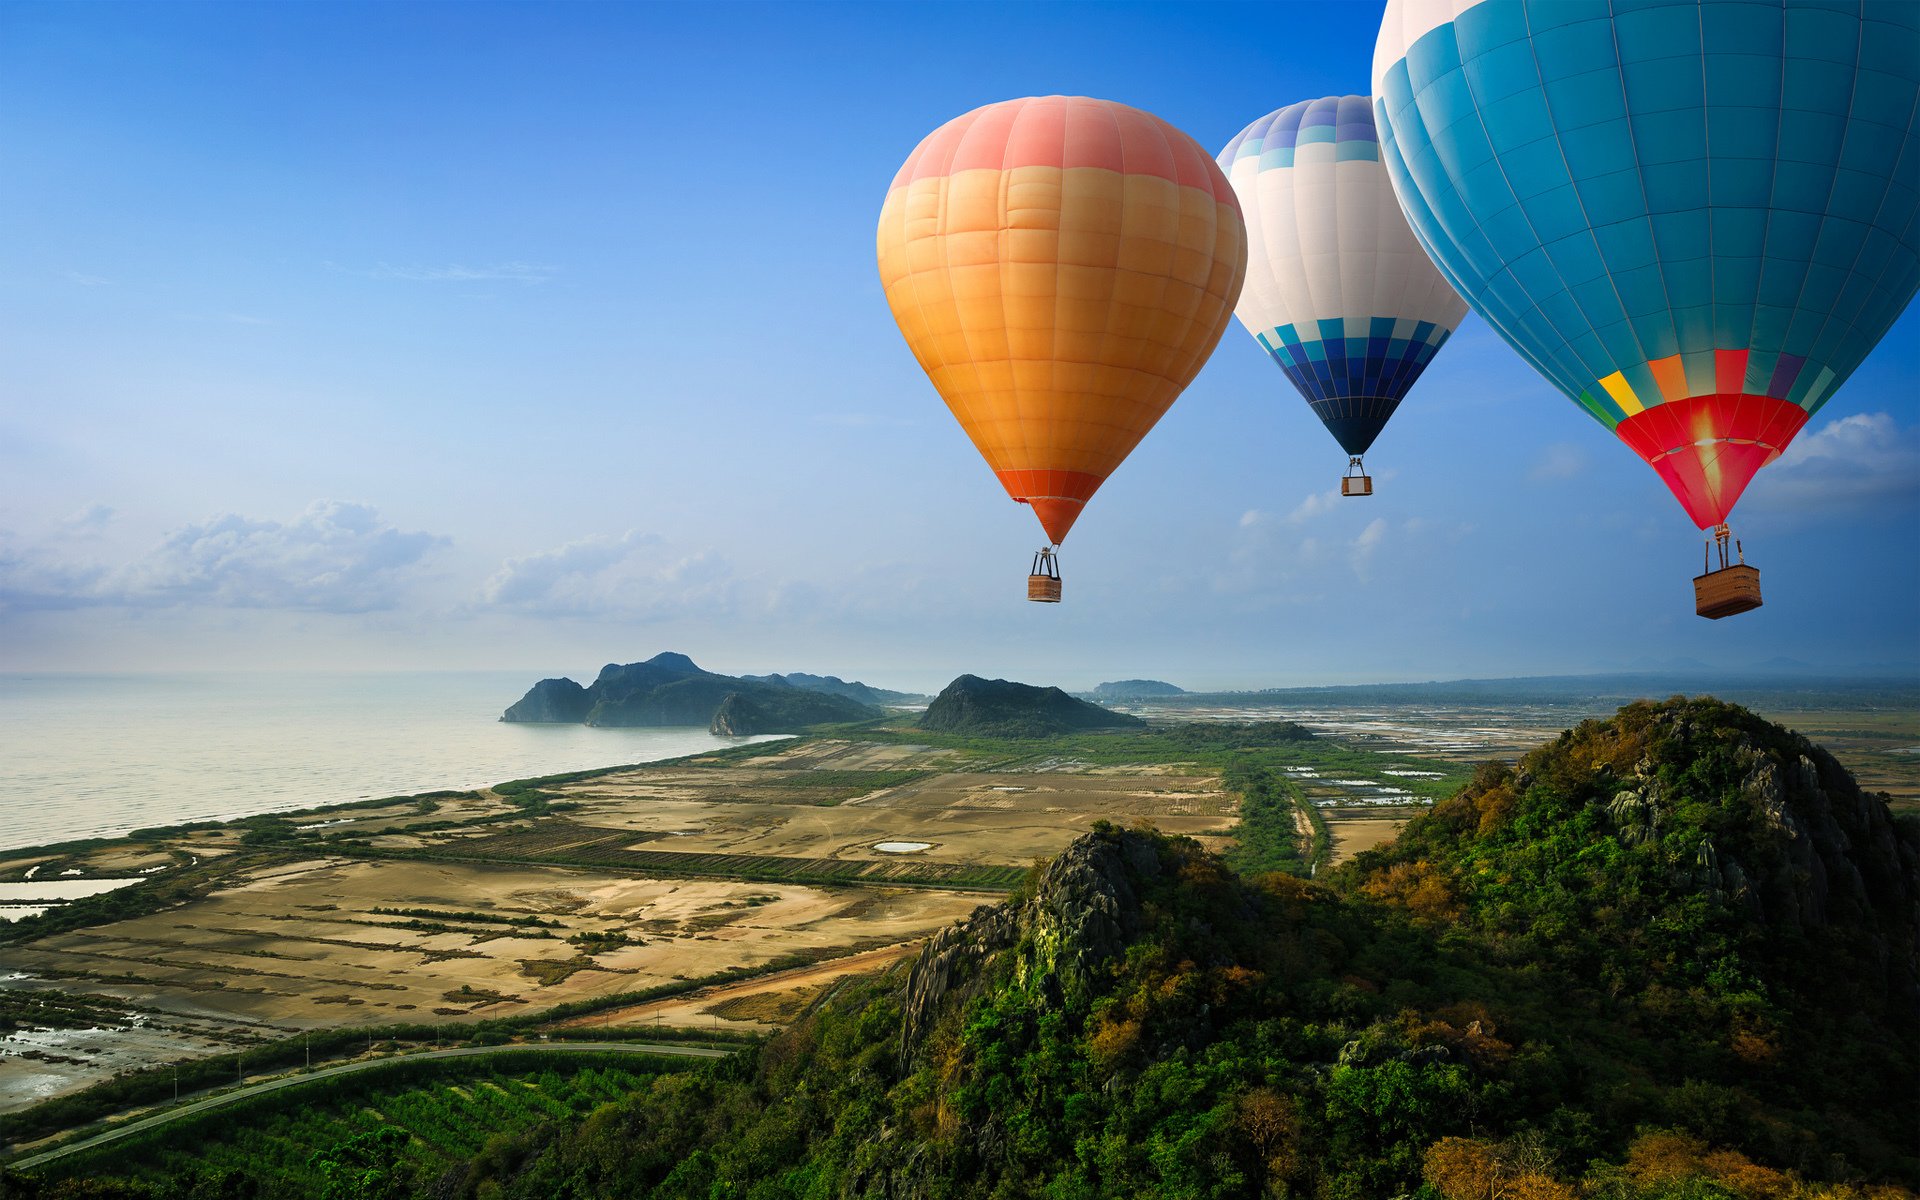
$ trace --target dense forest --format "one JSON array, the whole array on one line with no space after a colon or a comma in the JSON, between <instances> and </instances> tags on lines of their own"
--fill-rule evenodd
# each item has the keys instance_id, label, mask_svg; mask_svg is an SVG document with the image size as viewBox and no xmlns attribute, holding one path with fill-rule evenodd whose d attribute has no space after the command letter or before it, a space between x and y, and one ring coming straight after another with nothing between
<instances>
[{"instance_id":1,"label":"dense forest","mask_svg":"<svg viewBox=\"0 0 1920 1200\"><path fill-rule=\"evenodd\" d=\"M495 1138L469 1158L433 1170L344 1173L326 1196L540 1197L1240 1197L1679 1200L1910 1196L1920 1177L1913 1130L1920 1124L1920 824L1895 818L1819 748L1740 709L1711 700L1672 700L1581 725L1512 766L1491 765L1388 845L1309 882L1283 869L1239 872L1192 841L1103 824L1032 873L1019 894L936 936L911 967L863 981L756 1051L709 1069L657 1076L586 1116ZM278 1195L272 1179L129 1176L14 1185L45 1196Z\"/></svg>"}]
</instances>

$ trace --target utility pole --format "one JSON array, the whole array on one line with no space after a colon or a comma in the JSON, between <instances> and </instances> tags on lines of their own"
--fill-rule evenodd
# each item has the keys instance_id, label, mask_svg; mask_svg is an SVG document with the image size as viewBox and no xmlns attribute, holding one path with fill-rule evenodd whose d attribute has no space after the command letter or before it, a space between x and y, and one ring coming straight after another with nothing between
<instances>
[{"instance_id":1,"label":"utility pole","mask_svg":"<svg viewBox=\"0 0 1920 1200\"><path fill-rule=\"evenodd\" d=\"M304 1035L305 1062L306 1070L311 1071L310 1029Z\"/></svg>"},{"instance_id":2,"label":"utility pole","mask_svg":"<svg viewBox=\"0 0 1920 1200\"><path fill-rule=\"evenodd\" d=\"M173 1067L174 1101L177 1104L179 1100L179 1068L177 1063Z\"/></svg>"}]
</instances>

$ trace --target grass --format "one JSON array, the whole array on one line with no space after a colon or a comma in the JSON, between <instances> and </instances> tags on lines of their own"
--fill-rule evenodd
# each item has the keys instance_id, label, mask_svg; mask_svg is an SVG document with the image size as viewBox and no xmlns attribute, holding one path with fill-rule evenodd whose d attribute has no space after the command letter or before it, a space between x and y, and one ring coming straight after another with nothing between
<instances>
[{"instance_id":1,"label":"grass","mask_svg":"<svg viewBox=\"0 0 1920 1200\"><path fill-rule=\"evenodd\" d=\"M384 1126L398 1127L409 1136L399 1157L405 1174L422 1184L451 1164L475 1154L498 1132L525 1130L543 1122L577 1120L599 1106L645 1086L654 1075L677 1068L663 1061L637 1071L630 1056L524 1052L510 1056L411 1062L403 1058L376 1070L275 1092L188 1117L145 1133L52 1163L35 1173L44 1178L87 1178L111 1174L156 1180L198 1172L205 1178L236 1170L270 1182L269 1195L320 1197L326 1184L314 1156Z\"/></svg>"}]
</instances>

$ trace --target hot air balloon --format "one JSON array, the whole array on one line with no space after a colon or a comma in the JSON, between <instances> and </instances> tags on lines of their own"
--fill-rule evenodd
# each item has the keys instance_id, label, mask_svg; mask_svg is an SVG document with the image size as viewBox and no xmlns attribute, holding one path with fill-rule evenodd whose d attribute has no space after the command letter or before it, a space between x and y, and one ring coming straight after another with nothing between
<instances>
[{"instance_id":1,"label":"hot air balloon","mask_svg":"<svg viewBox=\"0 0 1920 1200\"><path fill-rule=\"evenodd\" d=\"M876 234L879 271L893 316L923 369L1012 499L1030 505L1049 539L1029 573L1029 599L1058 602L1061 586L1055 552L1092 496L1191 381L1219 341L1240 290L1245 264L1245 231L1233 191L1211 157L1188 136L1151 114L1112 101L1051 95L992 103L949 121L920 142L892 181Z\"/></svg>"},{"instance_id":2,"label":"hot air balloon","mask_svg":"<svg viewBox=\"0 0 1920 1200\"><path fill-rule=\"evenodd\" d=\"M1389 0L1373 62L1375 115L1394 188L1420 241L1458 292L1540 372L1654 467L1700 529L1714 529L1706 570L1695 580L1697 612L1714 619L1760 606L1758 570L1728 563L1728 515L1757 470L1777 457L1890 327L1920 285L1920 152L1914 120L1920 81L1920 6L1793 0L1636 0L1612 5L1561 0Z\"/></svg>"},{"instance_id":3,"label":"hot air balloon","mask_svg":"<svg viewBox=\"0 0 1920 1200\"><path fill-rule=\"evenodd\" d=\"M1235 313L1296 387L1350 457L1341 490L1347 495L1370 495L1372 488L1361 459L1431 359L1467 312L1465 306L1413 237L1382 165L1370 99L1364 95L1303 100L1255 120L1230 142L1217 159L1239 197L1248 232L1248 277Z\"/></svg>"}]
</instances>

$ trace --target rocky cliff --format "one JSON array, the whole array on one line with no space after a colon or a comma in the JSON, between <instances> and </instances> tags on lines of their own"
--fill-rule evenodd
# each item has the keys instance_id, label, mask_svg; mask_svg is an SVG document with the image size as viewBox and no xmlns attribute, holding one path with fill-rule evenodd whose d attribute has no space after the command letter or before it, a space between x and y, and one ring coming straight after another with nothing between
<instances>
[{"instance_id":1,"label":"rocky cliff","mask_svg":"<svg viewBox=\"0 0 1920 1200\"><path fill-rule=\"evenodd\" d=\"M1002 680L986 680L969 674L956 678L935 698L919 722L928 730L994 737L1041 737L1077 731L1144 727L1141 719L1117 713L1072 697L1057 687L1039 687Z\"/></svg>"},{"instance_id":2,"label":"rocky cliff","mask_svg":"<svg viewBox=\"0 0 1920 1200\"><path fill-rule=\"evenodd\" d=\"M1029 986L1050 1006L1083 1005L1100 990L1103 971L1141 931L1140 885L1161 877L1160 839L1151 834L1112 829L1079 837L1041 870L1030 895L1014 903L982 907L966 920L938 932L921 951L909 975L903 999L901 1053L909 1061L943 1012L954 1010L998 978L988 967L1003 950L1020 949L1008 964L1015 986Z\"/></svg>"},{"instance_id":3,"label":"rocky cliff","mask_svg":"<svg viewBox=\"0 0 1920 1200\"><path fill-rule=\"evenodd\" d=\"M507 722L544 723L580 723L585 721L593 703L585 688L569 678L550 678L541 680L519 701L507 709L500 719Z\"/></svg>"},{"instance_id":4,"label":"rocky cliff","mask_svg":"<svg viewBox=\"0 0 1920 1200\"><path fill-rule=\"evenodd\" d=\"M604 727L712 726L729 696L741 697L726 722L730 729L750 726L753 733L792 732L811 725L864 720L882 715L880 710L844 697L703 671L686 655L668 652L643 662L605 665L592 684L584 688L569 679L544 679L502 716L503 721L578 722Z\"/></svg>"}]
</instances>

